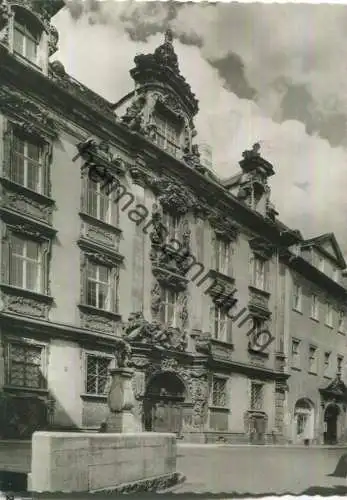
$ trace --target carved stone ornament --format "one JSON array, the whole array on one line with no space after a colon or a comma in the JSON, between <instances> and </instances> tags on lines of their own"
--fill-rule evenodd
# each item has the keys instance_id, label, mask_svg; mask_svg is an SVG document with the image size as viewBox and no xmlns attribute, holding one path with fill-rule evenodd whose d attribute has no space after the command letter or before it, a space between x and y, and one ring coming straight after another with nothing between
<instances>
[{"instance_id":1,"label":"carved stone ornament","mask_svg":"<svg viewBox=\"0 0 347 500\"><path fill-rule=\"evenodd\" d=\"M151 289L151 311L154 318L156 318L160 310L161 298L161 290L160 286L158 282L154 282L154 283Z\"/></svg>"},{"instance_id":2,"label":"carved stone ornament","mask_svg":"<svg viewBox=\"0 0 347 500\"><path fill-rule=\"evenodd\" d=\"M122 339L118 339L117 347L114 353L117 368L122 368L127 367L129 366L131 362L132 350L130 345Z\"/></svg>"},{"instance_id":3,"label":"carved stone ornament","mask_svg":"<svg viewBox=\"0 0 347 500\"><path fill-rule=\"evenodd\" d=\"M16 211L22 214L26 214L34 219L41 220L51 225L53 210L53 200L51 203L47 198L48 203L42 202L43 197L35 197L38 198L33 200L34 196L29 196L23 192L19 193L17 192L13 192L3 189L1 205L6 208L14 209ZM5 186L6 179L1 181Z\"/></svg>"},{"instance_id":4,"label":"carved stone ornament","mask_svg":"<svg viewBox=\"0 0 347 500\"><path fill-rule=\"evenodd\" d=\"M263 238L256 237L254 238L253 238L249 241L249 245L253 252L257 254L266 260L272 259L271 258L276 251L276 246L267 241L262 239Z\"/></svg>"},{"instance_id":5,"label":"carved stone ornament","mask_svg":"<svg viewBox=\"0 0 347 500\"><path fill-rule=\"evenodd\" d=\"M84 306L79 305L80 313L80 319L82 328L85 328L89 330L93 330L102 332L114 335L117 327L118 319L115 314L113 318L112 315L106 314L102 311Z\"/></svg>"},{"instance_id":6,"label":"carved stone ornament","mask_svg":"<svg viewBox=\"0 0 347 500\"><path fill-rule=\"evenodd\" d=\"M198 102L189 85L180 73L177 56L174 50L173 43L173 35L170 29L166 31L164 43L155 49L154 54L142 54L138 55L134 58L135 66L130 72L131 76L138 85L153 84L169 85L174 91L176 95L180 98L189 115L194 116L198 111ZM171 102L169 106L175 109L175 105Z\"/></svg>"},{"instance_id":7,"label":"carved stone ornament","mask_svg":"<svg viewBox=\"0 0 347 500\"><path fill-rule=\"evenodd\" d=\"M121 118L123 123L124 123L132 130L140 133L144 133L144 111L147 101L146 96L142 94L135 96L130 105L126 110L125 114Z\"/></svg>"},{"instance_id":8,"label":"carved stone ornament","mask_svg":"<svg viewBox=\"0 0 347 500\"><path fill-rule=\"evenodd\" d=\"M10 117L11 121L15 123L17 127L21 127L25 132L32 135L36 135L40 138L47 137L50 139L57 137L57 131L54 119L47 110L36 103L27 96L17 91L2 86L0 89L0 110Z\"/></svg>"},{"instance_id":9,"label":"carved stone ornament","mask_svg":"<svg viewBox=\"0 0 347 500\"><path fill-rule=\"evenodd\" d=\"M163 326L162 324L156 321L151 323L145 319L142 312L137 312L130 315L127 322L124 326L124 339L128 342L138 342L155 346L158 349L171 349L179 351L185 351L187 346L187 340L186 333L176 328Z\"/></svg>"},{"instance_id":10,"label":"carved stone ornament","mask_svg":"<svg viewBox=\"0 0 347 500\"><path fill-rule=\"evenodd\" d=\"M78 155L74 158L81 156L85 162L85 164L82 168L89 167L89 177L96 182L100 182L106 185L118 184L117 178L115 178L115 174L122 175L125 173L125 166L123 161L119 157L114 155L111 150L111 145L106 141L101 141L98 143L92 138L87 138L86 140L77 144Z\"/></svg>"},{"instance_id":11,"label":"carved stone ornament","mask_svg":"<svg viewBox=\"0 0 347 500\"><path fill-rule=\"evenodd\" d=\"M47 319L50 307L52 305L53 299L50 297L24 290L19 290L5 285L1 285L1 292L3 303L3 311L16 313L24 316Z\"/></svg>"},{"instance_id":12,"label":"carved stone ornament","mask_svg":"<svg viewBox=\"0 0 347 500\"><path fill-rule=\"evenodd\" d=\"M231 222L230 222L228 218L224 217L220 214L212 213L208 218L211 226L214 230L218 238L224 239L228 241L232 241L236 239L239 233L239 230L237 226Z\"/></svg>"}]
</instances>

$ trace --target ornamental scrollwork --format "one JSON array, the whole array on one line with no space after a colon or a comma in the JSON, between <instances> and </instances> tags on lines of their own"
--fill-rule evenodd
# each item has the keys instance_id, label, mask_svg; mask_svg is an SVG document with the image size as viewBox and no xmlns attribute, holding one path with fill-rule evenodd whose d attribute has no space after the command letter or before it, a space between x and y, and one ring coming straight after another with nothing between
<instances>
[{"instance_id":1,"label":"ornamental scrollwork","mask_svg":"<svg viewBox=\"0 0 347 500\"><path fill-rule=\"evenodd\" d=\"M239 231L238 227L234 224L230 222L227 218L219 214L213 213L208 217L211 227L215 230L216 236L227 240L232 241L236 239L238 235Z\"/></svg>"},{"instance_id":2,"label":"ornamental scrollwork","mask_svg":"<svg viewBox=\"0 0 347 500\"><path fill-rule=\"evenodd\" d=\"M145 95L142 94L135 97L132 101L129 107L127 108L125 113L122 118L122 122L128 126L131 130L142 133L145 130L143 129L144 123L144 111L147 101L147 99Z\"/></svg>"},{"instance_id":3,"label":"ornamental scrollwork","mask_svg":"<svg viewBox=\"0 0 347 500\"><path fill-rule=\"evenodd\" d=\"M154 282L154 283L151 289L151 311L154 318L158 316L160 310L161 300L161 291L160 286L158 282Z\"/></svg>"},{"instance_id":4,"label":"ornamental scrollwork","mask_svg":"<svg viewBox=\"0 0 347 500\"><path fill-rule=\"evenodd\" d=\"M137 312L130 315L127 322L123 327L123 338L128 342L139 342L152 345L159 349L173 349L179 351L186 351L187 343L186 333L177 328L164 326L160 322L156 321L150 322L145 319L142 312Z\"/></svg>"}]
</instances>

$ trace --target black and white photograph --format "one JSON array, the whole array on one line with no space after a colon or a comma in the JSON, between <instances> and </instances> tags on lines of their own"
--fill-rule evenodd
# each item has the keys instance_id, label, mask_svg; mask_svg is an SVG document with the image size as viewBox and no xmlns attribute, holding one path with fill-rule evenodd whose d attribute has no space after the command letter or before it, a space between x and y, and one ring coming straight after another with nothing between
<instances>
[{"instance_id":1,"label":"black and white photograph","mask_svg":"<svg viewBox=\"0 0 347 500\"><path fill-rule=\"evenodd\" d=\"M347 5L340 3L269 3L108 0L0 0L0 500L110 498L124 494L141 498L241 498L292 495L346 496L347 490Z\"/></svg>"}]
</instances>

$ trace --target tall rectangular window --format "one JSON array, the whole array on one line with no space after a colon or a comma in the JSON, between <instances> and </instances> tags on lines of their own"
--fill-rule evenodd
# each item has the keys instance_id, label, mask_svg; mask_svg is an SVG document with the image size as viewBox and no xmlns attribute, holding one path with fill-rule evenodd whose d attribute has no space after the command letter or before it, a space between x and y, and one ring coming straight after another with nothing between
<instances>
[{"instance_id":1,"label":"tall rectangular window","mask_svg":"<svg viewBox=\"0 0 347 500\"><path fill-rule=\"evenodd\" d=\"M211 405L215 407L226 407L227 405L227 379L213 376L212 385L212 390Z\"/></svg>"},{"instance_id":2,"label":"tall rectangular window","mask_svg":"<svg viewBox=\"0 0 347 500\"><path fill-rule=\"evenodd\" d=\"M254 257L253 279L253 285L257 288L261 290L265 290L267 285L267 262L263 259L256 257L255 259Z\"/></svg>"},{"instance_id":3,"label":"tall rectangular window","mask_svg":"<svg viewBox=\"0 0 347 500\"><path fill-rule=\"evenodd\" d=\"M231 254L230 244L229 242L219 238L215 238L215 270L223 274L227 275L229 274L230 252Z\"/></svg>"},{"instance_id":4,"label":"tall rectangular window","mask_svg":"<svg viewBox=\"0 0 347 500\"><path fill-rule=\"evenodd\" d=\"M264 385L261 383L255 382L251 382L251 397L250 404L251 410L256 410L261 411L263 410L264 400Z\"/></svg>"},{"instance_id":5,"label":"tall rectangular window","mask_svg":"<svg viewBox=\"0 0 347 500\"><path fill-rule=\"evenodd\" d=\"M156 130L156 142L159 147L165 150L171 154L177 157L179 150L179 127L165 117L160 115L156 114L155 118Z\"/></svg>"},{"instance_id":6,"label":"tall rectangular window","mask_svg":"<svg viewBox=\"0 0 347 500\"><path fill-rule=\"evenodd\" d=\"M310 346L309 349L309 367L308 371L315 374L317 373L317 348L313 346Z\"/></svg>"},{"instance_id":7,"label":"tall rectangular window","mask_svg":"<svg viewBox=\"0 0 347 500\"><path fill-rule=\"evenodd\" d=\"M325 324L330 327L334 326L333 325L333 308L331 304L330 303L326 303L326 309L325 320Z\"/></svg>"},{"instance_id":8,"label":"tall rectangular window","mask_svg":"<svg viewBox=\"0 0 347 500\"><path fill-rule=\"evenodd\" d=\"M322 272L324 272L325 268L325 260L322 256L318 256L317 259L318 269Z\"/></svg>"},{"instance_id":9,"label":"tall rectangular window","mask_svg":"<svg viewBox=\"0 0 347 500\"><path fill-rule=\"evenodd\" d=\"M112 213L117 209L117 205L112 202L112 195L110 194L107 195L102 187L101 183L92 181L91 179L87 179L87 213L93 217L106 223L111 224L112 222Z\"/></svg>"},{"instance_id":10,"label":"tall rectangular window","mask_svg":"<svg viewBox=\"0 0 347 500\"><path fill-rule=\"evenodd\" d=\"M176 327L178 318L177 319L178 313L178 294L176 291L169 289L162 289L162 300L160 308L160 319L162 323L171 326Z\"/></svg>"},{"instance_id":11,"label":"tall rectangular window","mask_svg":"<svg viewBox=\"0 0 347 500\"><path fill-rule=\"evenodd\" d=\"M43 292L44 276L44 261L43 257L42 246L37 241L22 238L18 236L12 235L10 245L10 256L9 279L9 284L13 286L37 292Z\"/></svg>"},{"instance_id":12,"label":"tall rectangular window","mask_svg":"<svg viewBox=\"0 0 347 500\"><path fill-rule=\"evenodd\" d=\"M163 214L163 224L166 230L166 243L170 245L170 241L180 241L180 217L166 212L166 213Z\"/></svg>"},{"instance_id":13,"label":"tall rectangular window","mask_svg":"<svg viewBox=\"0 0 347 500\"><path fill-rule=\"evenodd\" d=\"M312 293L311 300L311 318L318 320L319 318L319 306L318 299L317 295L313 294Z\"/></svg>"},{"instance_id":14,"label":"tall rectangular window","mask_svg":"<svg viewBox=\"0 0 347 500\"><path fill-rule=\"evenodd\" d=\"M293 289L293 309L300 312L302 311L302 287L298 284L294 284Z\"/></svg>"},{"instance_id":15,"label":"tall rectangular window","mask_svg":"<svg viewBox=\"0 0 347 500\"><path fill-rule=\"evenodd\" d=\"M8 376L7 381L8 385L31 389L44 389L47 385L43 372L43 361L44 349L42 346L29 344L22 342L11 342L8 346L8 368L7 372Z\"/></svg>"},{"instance_id":16,"label":"tall rectangular window","mask_svg":"<svg viewBox=\"0 0 347 500\"><path fill-rule=\"evenodd\" d=\"M329 376L330 374L330 363L331 353L329 352L325 352L324 355L324 376Z\"/></svg>"},{"instance_id":17,"label":"tall rectangular window","mask_svg":"<svg viewBox=\"0 0 347 500\"><path fill-rule=\"evenodd\" d=\"M338 314L338 331L341 333L345 333L345 312L343 311L339 311Z\"/></svg>"},{"instance_id":18,"label":"tall rectangular window","mask_svg":"<svg viewBox=\"0 0 347 500\"><path fill-rule=\"evenodd\" d=\"M28 137L23 136L14 131L13 134L13 138L11 156L11 169L10 176L11 180L27 188L39 193L43 193L43 158L41 145Z\"/></svg>"},{"instance_id":19,"label":"tall rectangular window","mask_svg":"<svg viewBox=\"0 0 347 500\"><path fill-rule=\"evenodd\" d=\"M39 35L35 33L26 26L15 21L14 27L13 48L15 54L18 54L31 62L37 66L38 61L38 57Z\"/></svg>"},{"instance_id":20,"label":"tall rectangular window","mask_svg":"<svg viewBox=\"0 0 347 500\"><path fill-rule=\"evenodd\" d=\"M111 363L111 358L100 356L88 354L86 357L86 366L85 387L85 391L87 394L106 395L107 383L109 379L109 375L108 371Z\"/></svg>"},{"instance_id":21,"label":"tall rectangular window","mask_svg":"<svg viewBox=\"0 0 347 500\"><path fill-rule=\"evenodd\" d=\"M337 268L333 268L332 273L332 278L335 282L339 282L339 269Z\"/></svg>"},{"instance_id":22,"label":"tall rectangular window","mask_svg":"<svg viewBox=\"0 0 347 500\"><path fill-rule=\"evenodd\" d=\"M111 299L112 295L111 278L111 271L108 267L88 261L87 266L87 305L104 310L111 310Z\"/></svg>"},{"instance_id":23,"label":"tall rectangular window","mask_svg":"<svg viewBox=\"0 0 347 500\"><path fill-rule=\"evenodd\" d=\"M220 340L225 342L227 338L228 318L227 311L215 304L211 305L211 330L213 338Z\"/></svg>"},{"instance_id":24,"label":"tall rectangular window","mask_svg":"<svg viewBox=\"0 0 347 500\"><path fill-rule=\"evenodd\" d=\"M292 366L295 368L300 368L300 341L296 339L293 339L292 342Z\"/></svg>"}]
</instances>

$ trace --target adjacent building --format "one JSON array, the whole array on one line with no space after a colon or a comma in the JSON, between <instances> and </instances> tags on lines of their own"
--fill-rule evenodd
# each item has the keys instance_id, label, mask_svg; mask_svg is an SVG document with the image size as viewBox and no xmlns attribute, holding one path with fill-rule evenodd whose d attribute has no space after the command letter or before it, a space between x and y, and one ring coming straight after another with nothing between
<instances>
[{"instance_id":1,"label":"adjacent building","mask_svg":"<svg viewBox=\"0 0 347 500\"><path fill-rule=\"evenodd\" d=\"M135 88L113 105L68 75L60 61L48 62L57 49L58 35L50 19L62 6L56 1L4 0L0 12L0 159L1 173L0 394L1 428L2 438L29 437L35 428L97 430L107 415L108 372L124 339L131 344L137 417L146 431L174 431L184 440L258 443L343 441L346 429L345 342L346 289L343 285L344 258L332 233L310 240L281 223L270 196L269 178L276 173L273 166L261 156L258 144L243 153L239 173L224 181L214 175L209 147L199 149L193 120L198 111L198 101L180 71L170 29L154 54L136 55L131 73Z\"/></svg>"}]
</instances>

